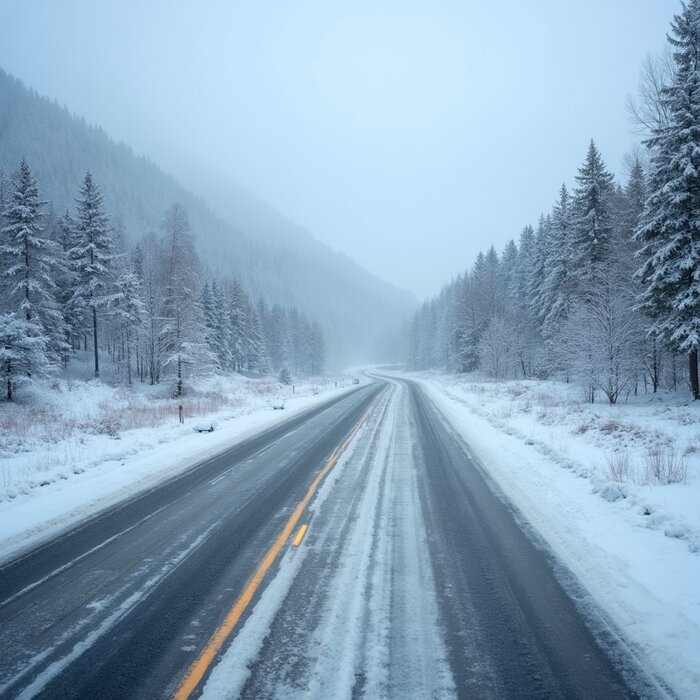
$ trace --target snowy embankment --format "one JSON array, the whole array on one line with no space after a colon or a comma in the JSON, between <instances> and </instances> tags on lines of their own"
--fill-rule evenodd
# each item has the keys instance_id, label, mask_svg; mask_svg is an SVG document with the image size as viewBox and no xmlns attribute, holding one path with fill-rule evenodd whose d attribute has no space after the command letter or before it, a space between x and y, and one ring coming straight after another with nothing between
<instances>
[{"instance_id":1,"label":"snowy embankment","mask_svg":"<svg viewBox=\"0 0 700 700\"><path fill-rule=\"evenodd\" d=\"M293 387L280 385L274 378L248 378L239 375L211 378L199 386L198 391L178 400L167 396L168 388L137 385L132 390L117 388L101 382L60 379L36 390L36 396L26 396L24 405L0 404L0 562L69 526L162 481L260 431L271 427L350 389L351 377L307 379ZM193 427L204 419L213 421L216 429L211 433L196 433ZM184 423L179 423L179 405L183 405ZM273 410L273 406L284 402L285 410Z\"/></svg>"},{"instance_id":2,"label":"snowy embankment","mask_svg":"<svg viewBox=\"0 0 700 700\"><path fill-rule=\"evenodd\" d=\"M424 373L406 376L419 381L481 461L487 473L565 565L576 576L645 660L680 697L700 697L700 517L700 405L683 403L678 397L637 398L615 406L584 404L576 388L564 384L536 381L489 382L460 377Z\"/></svg>"}]
</instances>

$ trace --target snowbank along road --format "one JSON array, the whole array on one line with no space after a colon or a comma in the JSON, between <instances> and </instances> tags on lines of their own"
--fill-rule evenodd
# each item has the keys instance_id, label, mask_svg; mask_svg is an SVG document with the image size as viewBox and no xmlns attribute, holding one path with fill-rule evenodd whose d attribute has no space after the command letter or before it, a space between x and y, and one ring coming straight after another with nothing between
<instances>
[{"instance_id":1,"label":"snowbank along road","mask_svg":"<svg viewBox=\"0 0 700 700\"><path fill-rule=\"evenodd\" d=\"M0 697L245 697L383 697L398 698L663 697L667 694L661 682L648 676L613 627L501 496L420 388L410 382L379 378L373 383L246 442L190 470L181 477L109 511L0 569Z\"/></svg>"}]
</instances>

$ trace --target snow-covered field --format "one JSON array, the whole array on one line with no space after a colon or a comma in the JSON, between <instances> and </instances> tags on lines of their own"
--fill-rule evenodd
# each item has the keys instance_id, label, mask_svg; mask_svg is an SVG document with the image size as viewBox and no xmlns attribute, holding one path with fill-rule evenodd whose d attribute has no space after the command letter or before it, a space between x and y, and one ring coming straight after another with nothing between
<instances>
[{"instance_id":1,"label":"snow-covered field","mask_svg":"<svg viewBox=\"0 0 700 700\"><path fill-rule=\"evenodd\" d=\"M681 697L700 697L700 412L700 406L675 395L638 397L614 406L584 403L578 389L567 384L537 381L488 382L471 377L424 373L409 376L419 380L483 464L486 471L562 561L573 572L631 642Z\"/></svg>"},{"instance_id":2,"label":"snow-covered field","mask_svg":"<svg viewBox=\"0 0 700 700\"><path fill-rule=\"evenodd\" d=\"M349 389L352 380L349 376L323 377L297 383L294 387L281 385L274 377L250 378L239 375L210 378L180 400L173 399L170 386L136 385L132 390L95 380L87 382L79 379L80 365L74 377L57 379L44 386L38 385L34 394L24 393L19 404L0 404L0 561L98 511L151 486L245 438ZM195 433L194 426L203 420L212 420L216 428L212 433ZM184 423L179 422L179 405L183 405ZM272 410L283 401L285 410Z\"/></svg>"}]
</instances>

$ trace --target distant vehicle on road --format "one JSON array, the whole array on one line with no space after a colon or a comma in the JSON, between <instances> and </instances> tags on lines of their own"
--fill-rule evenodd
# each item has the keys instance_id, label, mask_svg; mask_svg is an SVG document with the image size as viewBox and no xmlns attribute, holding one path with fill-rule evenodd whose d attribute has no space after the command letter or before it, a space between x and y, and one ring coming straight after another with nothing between
<instances>
[{"instance_id":1,"label":"distant vehicle on road","mask_svg":"<svg viewBox=\"0 0 700 700\"><path fill-rule=\"evenodd\" d=\"M357 385L361 382L360 381L358 378L354 378L352 382L354 386L355 385Z\"/></svg>"},{"instance_id":2,"label":"distant vehicle on road","mask_svg":"<svg viewBox=\"0 0 700 700\"><path fill-rule=\"evenodd\" d=\"M272 408L273 406L273 410L283 410L285 407L284 402L280 401L280 402L273 403Z\"/></svg>"},{"instance_id":3,"label":"distant vehicle on road","mask_svg":"<svg viewBox=\"0 0 700 700\"><path fill-rule=\"evenodd\" d=\"M196 432L214 432L214 426L213 422L209 421L204 421L196 424L194 428Z\"/></svg>"}]
</instances>

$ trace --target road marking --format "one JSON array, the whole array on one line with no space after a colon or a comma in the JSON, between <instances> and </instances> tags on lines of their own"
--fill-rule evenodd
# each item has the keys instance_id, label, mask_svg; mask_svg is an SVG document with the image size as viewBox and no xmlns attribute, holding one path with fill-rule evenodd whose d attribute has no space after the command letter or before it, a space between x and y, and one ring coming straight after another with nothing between
<instances>
[{"instance_id":1,"label":"road marking","mask_svg":"<svg viewBox=\"0 0 700 700\"><path fill-rule=\"evenodd\" d=\"M263 580L296 526L323 479L333 467L352 441L374 408L375 400L360 419L342 445L334 450L309 487L303 499L299 502L277 538L263 558L245 588L196 660L192 663L173 696L173 700L187 700L199 684L214 660L217 654L233 630L250 603Z\"/></svg>"},{"instance_id":2,"label":"road marking","mask_svg":"<svg viewBox=\"0 0 700 700\"><path fill-rule=\"evenodd\" d=\"M162 506L132 525L121 531L111 536L82 554L57 568L41 578L28 585L8 598L0 602L0 608L8 605L28 592L36 588L48 580L69 569L85 558L143 524L166 508L168 506Z\"/></svg>"},{"instance_id":3,"label":"road marking","mask_svg":"<svg viewBox=\"0 0 700 700\"><path fill-rule=\"evenodd\" d=\"M306 532L308 528L308 524L304 523L298 530L296 535L292 543L293 547L298 547L301 543Z\"/></svg>"}]
</instances>

